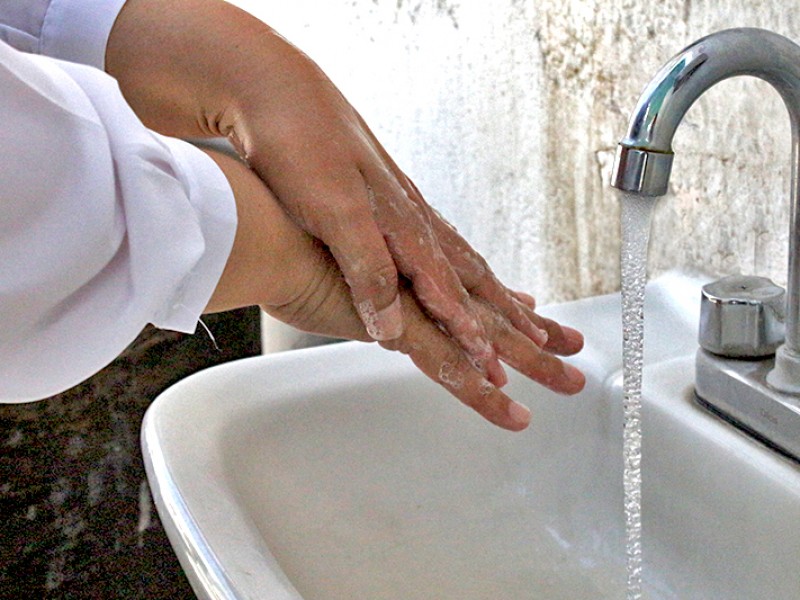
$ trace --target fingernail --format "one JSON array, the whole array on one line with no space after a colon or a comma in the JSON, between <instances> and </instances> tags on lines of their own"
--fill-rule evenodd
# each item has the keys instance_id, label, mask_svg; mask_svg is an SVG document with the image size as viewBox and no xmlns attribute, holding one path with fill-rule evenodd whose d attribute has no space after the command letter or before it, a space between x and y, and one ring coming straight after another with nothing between
<instances>
[{"instance_id":1,"label":"fingernail","mask_svg":"<svg viewBox=\"0 0 800 600\"><path fill-rule=\"evenodd\" d=\"M546 330L540 328L532 324L531 327L532 332L533 340L539 347L544 347L547 343L549 339L549 335Z\"/></svg>"},{"instance_id":2,"label":"fingernail","mask_svg":"<svg viewBox=\"0 0 800 600\"><path fill-rule=\"evenodd\" d=\"M508 416L516 423L523 425L527 425L530 423L531 415L531 411L525 406L515 402L511 402L508 409Z\"/></svg>"},{"instance_id":3,"label":"fingernail","mask_svg":"<svg viewBox=\"0 0 800 600\"><path fill-rule=\"evenodd\" d=\"M387 307L379 311L376 310L372 300L364 300L357 305L357 310L367 331L368 335L377 341L392 340L401 336L403 331L402 312L399 295L393 302Z\"/></svg>"}]
</instances>

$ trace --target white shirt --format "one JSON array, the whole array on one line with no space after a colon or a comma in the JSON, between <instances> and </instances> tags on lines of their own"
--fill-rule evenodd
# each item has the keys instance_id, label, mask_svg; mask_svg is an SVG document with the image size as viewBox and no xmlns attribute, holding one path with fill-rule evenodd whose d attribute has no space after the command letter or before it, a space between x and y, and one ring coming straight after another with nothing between
<instances>
[{"instance_id":1,"label":"white shirt","mask_svg":"<svg viewBox=\"0 0 800 600\"><path fill-rule=\"evenodd\" d=\"M114 79L102 72L107 37L124 0L0 0L0 402L19 402L43 398L72 387L110 363L150 322L158 327L192 333L220 277L232 245L236 227L236 211L231 189L218 167L207 155L183 141L161 136L145 128L125 102Z\"/></svg>"}]
</instances>

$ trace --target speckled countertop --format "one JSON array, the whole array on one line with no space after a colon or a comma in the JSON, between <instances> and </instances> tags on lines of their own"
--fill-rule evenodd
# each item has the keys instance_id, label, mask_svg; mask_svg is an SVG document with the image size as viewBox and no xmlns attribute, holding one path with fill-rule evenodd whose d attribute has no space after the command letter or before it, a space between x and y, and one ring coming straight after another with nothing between
<instances>
[{"instance_id":1,"label":"speckled countertop","mask_svg":"<svg viewBox=\"0 0 800 600\"><path fill-rule=\"evenodd\" d=\"M141 419L150 402L167 386L202 368L260 352L258 312L250 309L203 318L217 340L219 351L204 332L191 336L148 328L115 362L86 382L58 396L37 403L0 406L0 598L140 598L149 600L195 598L170 547L151 500L140 453L139 434Z\"/></svg>"}]
</instances>

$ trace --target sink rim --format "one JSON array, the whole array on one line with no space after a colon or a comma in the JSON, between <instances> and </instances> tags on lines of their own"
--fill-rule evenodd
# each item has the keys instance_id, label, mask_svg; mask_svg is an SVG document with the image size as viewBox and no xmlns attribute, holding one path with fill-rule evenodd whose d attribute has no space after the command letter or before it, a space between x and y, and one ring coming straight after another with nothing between
<instances>
[{"instance_id":1,"label":"sink rim","mask_svg":"<svg viewBox=\"0 0 800 600\"><path fill-rule=\"evenodd\" d=\"M201 396L211 397L235 382L248 381L255 389L270 383L270 397L255 403L245 398L232 397L224 402L203 402L204 418L202 422L193 421L193 438L218 441L240 411L252 410L255 404L261 403L279 408L289 403L304 402L322 390L345 389L356 384L357 377L348 369L325 371L304 393L305 398L297 398L296 377L328 361L368 368L387 380L426 379L404 355L385 350L376 345L356 342L303 349L274 355L247 358L210 368L182 380L161 394L146 413L141 432L144 461L156 506L169 538L193 587L200 598L243 598L257 590L269 589L272 599L303 600L266 543L243 511L236 490L225 485L224 461L218 451L208 454L199 443L193 447L169 439L169 432L182 426L182 413ZM587 388L582 394L599 393L606 378L605 370L597 364L580 364L590 360L588 356L571 361L587 373ZM453 398L453 408L492 432L510 436L520 435L496 430ZM227 513L224 530L209 530L209 513ZM221 541L233 539L250 550L231 557L231 548ZM189 469L204 473L206 481L191 481L184 472ZM203 502L185 500L190 497L214 497L213 509ZM265 381L275 373L280 373L280 382ZM236 573L232 576L228 564L236 564Z\"/></svg>"}]
</instances>

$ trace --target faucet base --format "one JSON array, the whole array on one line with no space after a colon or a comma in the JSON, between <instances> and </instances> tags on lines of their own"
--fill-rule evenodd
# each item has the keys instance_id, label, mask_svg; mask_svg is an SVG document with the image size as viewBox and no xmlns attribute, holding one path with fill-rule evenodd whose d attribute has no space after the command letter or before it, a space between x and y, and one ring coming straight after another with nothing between
<instances>
[{"instance_id":1,"label":"faucet base","mask_svg":"<svg viewBox=\"0 0 800 600\"><path fill-rule=\"evenodd\" d=\"M786 343L777 349L775 357L775 368L771 371L767 377L767 383L774 389L789 394L796 394L800 393L800 357L796 353L789 350Z\"/></svg>"},{"instance_id":2,"label":"faucet base","mask_svg":"<svg viewBox=\"0 0 800 600\"><path fill-rule=\"evenodd\" d=\"M699 348L696 358L696 395L700 404L712 412L719 415L765 444L800 463L800 398L775 391L767 385L767 375L774 368L775 358L752 360L730 359L714 355Z\"/></svg>"}]
</instances>

